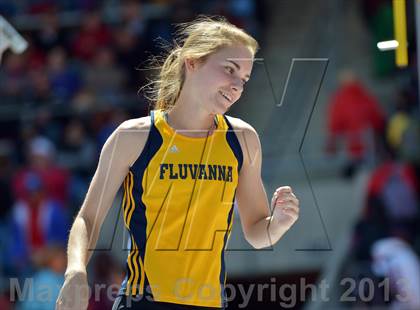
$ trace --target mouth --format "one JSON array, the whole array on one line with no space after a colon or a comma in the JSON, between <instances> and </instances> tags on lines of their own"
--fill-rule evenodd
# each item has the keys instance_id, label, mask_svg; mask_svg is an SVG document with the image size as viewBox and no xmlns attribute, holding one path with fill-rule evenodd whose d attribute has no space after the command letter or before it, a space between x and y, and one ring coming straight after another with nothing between
<instances>
[{"instance_id":1,"label":"mouth","mask_svg":"<svg viewBox=\"0 0 420 310\"><path fill-rule=\"evenodd\" d=\"M233 99L231 95L222 91L219 91L219 92L229 103L233 103L232 102Z\"/></svg>"}]
</instances>

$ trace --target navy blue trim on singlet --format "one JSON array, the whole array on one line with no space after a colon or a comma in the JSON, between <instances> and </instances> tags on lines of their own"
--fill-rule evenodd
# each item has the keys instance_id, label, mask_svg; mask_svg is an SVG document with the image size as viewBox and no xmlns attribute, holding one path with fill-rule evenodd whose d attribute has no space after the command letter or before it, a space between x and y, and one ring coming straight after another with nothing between
<instances>
[{"instance_id":1,"label":"navy blue trim on singlet","mask_svg":"<svg viewBox=\"0 0 420 310\"><path fill-rule=\"evenodd\" d=\"M224 254L228 236L229 234L229 228L231 224L233 215L234 207L234 203L235 197L232 202L231 208L228 215L227 222L227 226L224 237L223 247L221 253L221 268L219 280L220 282L222 307L227 307L227 299L225 289L225 283L224 285L225 279L226 269L225 265ZM236 191L235 189L234 198L236 195Z\"/></svg>"},{"instance_id":2,"label":"navy blue trim on singlet","mask_svg":"<svg viewBox=\"0 0 420 310\"><path fill-rule=\"evenodd\" d=\"M231 123L230 123L225 115L223 115L224 118L228 126L228 129L226 133L226 139L234 154L238 162L238 175L239 173L243 163L243 152L236 134Z\"/></svg>"},{"instance_id":3,"label":"navy blue trim on singlet","mask_svg":"<svg viewBox=\"0 0 420 310\"><path fill-rule=\"evenodd\" d=\"M233 198L232 203L227 220L227 227L225 232L224 239L223 249L221 252L221 264L220 279L219 279L221 287L221 293L222 307L227 307L227 300L224 282L225 282L226 266L225 268L224 254L227 241L229 233L229 228L231 224L233 216L234 207L234 203L236 195L236 188ZM243 151L242 149L235 131L233 127L225 115L223 116L228 126L228 130L226 132L226 139L233 153L236 158L238 163L237 170L239 175L241 169L243 164Z\"/></svg>"},{"instance_id":4,"label":"navy blue trim on singlet","mask_svg":"<svg viewBox=\"0 0 420 310\"><path fill-rule=\"evenodd\" d=\"M154 111L151 111L151 124L149 134L145 145L139 157L130 168L130 170L133 174L134 178L133 192L133 196L136 206L132 215L129 227L130 227L130 232L133 236L138 248L140 257L143 263L143 268L145 268L144 262L147 238L146 233L147 224L146 211L146 207L142 199L143 192L145 190L142 185L142 181L144 173L148 174L148 164L163 144L163 139L158 129L156 128L155 123ZM144 289L148 295L153 296L149 283L146 272L144 272L145 276L144 285ZM123 286L121 291L126 289L127 281L127 276L122 285ZM140 295L144 293L139 291ZM141 275L141 269L140 273L139 282Z\"/></svg>"}]
</instances>

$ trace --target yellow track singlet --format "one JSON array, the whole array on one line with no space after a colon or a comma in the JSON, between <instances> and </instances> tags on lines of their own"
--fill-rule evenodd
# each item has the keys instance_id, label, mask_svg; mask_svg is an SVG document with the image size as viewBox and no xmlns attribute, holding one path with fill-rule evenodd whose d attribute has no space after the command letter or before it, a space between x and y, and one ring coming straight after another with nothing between
<instances>
[{"instance_id":1,"label":"yellow track singlet","mask_svg":"<svg viewBox=\"0 0 420 310\"><path fill-rule=\"evenodd\" d=\"M215 115L216 130L206 137L193 138L174 131L166 121L162 110L151 111L151 127L144 149L135 163L131 166L123 184L124 191L122 205L125 225L129 232L130 244L127 260L127 275L122 285L121 292L127 295L143 296L146 291L156 301L198 306L215 307L222 307L225 301L224 288L226 278L224 258L224 252L233 222L233 207L239 172L244 158L236 134L225 115Z\"/></svg>"}]
</instances>

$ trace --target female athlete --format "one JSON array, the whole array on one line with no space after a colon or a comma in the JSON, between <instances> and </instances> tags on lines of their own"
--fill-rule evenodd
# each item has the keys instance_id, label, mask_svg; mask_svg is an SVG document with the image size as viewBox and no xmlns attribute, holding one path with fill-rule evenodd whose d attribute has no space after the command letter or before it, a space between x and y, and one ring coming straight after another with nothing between
<instances>
[{"instance_id":1,"label":"female athlete","mask_svg":"<svg viewBox=\"0 0 420 310\"><path fill-rule=\"evenodd\" d=\"M223 19L203 17L180 26L177 43L162 65L158 79L154 83L154 109L149 116L125 121L113 132L102 149L98 165L83 204L70 232L68 247L68 263L64 283L57 301L57 309L86 309L88 301L86 268L91 253L87 250L94 248L101 226L119 188L123 184L123 198L122 203L124 222L129 234L129 251L127 257L127 272L113 309L198 309L226 307L224 288L226 277L224 259L224 250L232 226L234 202L236 200L242 227L246 240L257 249L274 245L299 217L299 203L291 188L285 185L276 189L269 204L261 178L261 147L257 133L250 125L240 119L226 116L226 112L241 96L245 84L250 77L258 44L250 35Z\"/></svg>"}]
</instances>

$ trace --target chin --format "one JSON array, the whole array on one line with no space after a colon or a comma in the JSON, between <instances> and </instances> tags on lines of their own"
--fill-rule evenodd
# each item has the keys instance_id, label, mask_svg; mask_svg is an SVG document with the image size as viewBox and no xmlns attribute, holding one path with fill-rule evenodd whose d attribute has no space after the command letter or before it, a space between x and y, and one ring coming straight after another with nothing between
<instances>
[{"instance_id":1,"label":"chin","mask_svg":"<svg viewBox=\"0 0 420 310\"><path fill-rule=\"evenodd\" d=\"M231 107L226 107L224 104L219 101L218 101L213 108L213 113L216 114L222 114L226 113L229 109Z\"/></svg>"},{"instance_id":2,"label":"chin","mask_svg":"<svg viewBox=\"0 0 420 310\"><path fill-rule=\"evenodd\" d=\"M231 108L233 104L232 104L228 106L223 106L223 111L219 114L224 114L228 112Z\"/></svg>"},{"instance_id":3,"label":"chin","mask_svg":"<svg viewBox=\"0 0 420 310\"><path fill-rule=\"evenodd\" d=\"M228 108L224 107L219 107L221 108L216 108L215 114L225 114L228 110Z\"/></svg>"}]
</instances>

